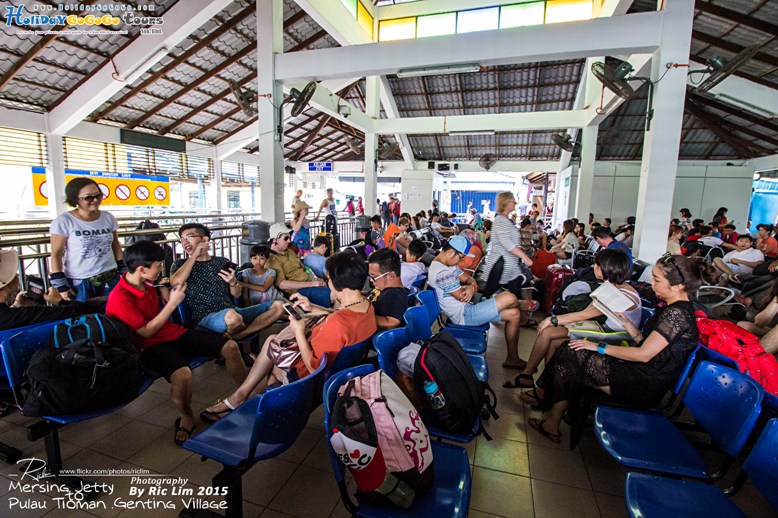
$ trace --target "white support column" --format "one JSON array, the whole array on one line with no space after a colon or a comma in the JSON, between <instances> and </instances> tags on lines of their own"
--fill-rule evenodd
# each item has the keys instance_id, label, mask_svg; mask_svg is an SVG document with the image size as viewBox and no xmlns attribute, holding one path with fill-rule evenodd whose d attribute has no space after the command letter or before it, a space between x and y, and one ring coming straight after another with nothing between
<instances>
[{"instance_id":1,"label":"white support column","mask_svg":"<svg viewBox=\"0 0 778 518\"><path fill-rule=\"evenodd\" d=\"M283 99L282 87L275 79L275 55L281 53L283 48L283 0L266 0L257 3L257 70L262 71L258 76L258 93L271 95L270 99L260 98L258 104L259 133L258 137L260 161L261 204L260 208L263 220L271 222L279 222L284 220L284 163L282 137L276 129L281 122L278 111L274 106L279 106Z\"/></svg>"},{"instance_id":2,"label":"white support column","mask_svg":"<svg viewBox=\"0 0 778 518\"><path fill-rule=\"evenodd\" d=\"M637 223L633 251L634 256L646 262L655 262L666 250L667 230L670 222L680 143L681 128L683 119L687 74L684 68L676 68L668 71L654 89L654 114L650 129L645 133L637 207ZM665 4L665 14L660 47L652 59L651 80L656 81L665 72L667 63L686 63L689 55L694 8L694 0L676 0Z\"/></svg>"},{"instance_id":3,"label":"white support column","mask_svg":"<svg viewBox=\"0 0 778 518\"><path fill-rule=\"evenodd\" d=\"M212 209L217 212L221 212L223 208L222 169L222 162L219 156L214 152L213 163L214 176L213 179L213 188L210 190L213 197L212 203L210 203Z\"/></svg>"},{"instance_id":4,"label":"white support column","mask_svg":"<svg viewBox=\"0 0 778 518\"><path fill-rule=\"evenodd\" d=\"M363 200L363 205L367 208L374 207L377 196L377 147L378 145L377 134L373 132L366 132L364 145L365 153L364 173L365 187L365 192ZM372 118L377 119L380 114L380 77L376 76L367 76L365 97L366 107L366 114ZM367 214L372 214L374 211L365 209Z\"/></svg>"},{"instance_id":5,"label":"white support column","mask_svg":"<svg viewBox=\"0 0 778 518\"><path fill-rule=\"evenodd\" d=\"M48 166L46 169L46 178L48 194L49 208L49 213L52 219L65 212L67 207L64 201L64 196L66 183L63 144L63 136L58 134L48 133L46 135L48 162Z\"/></svg>"},{"instance_id":6,"label":"white support column","mask_svg":"<svg viewBox=\"0 0 778 518\"><path fill-rule=\"evenodd\" d=\"M580 131L582 142L581 155L581 159L576 190L576 199L575 216L580 221L585 223L588 222L588 214L594 210L591 205L597 142L598 126L587 126Z\"/></svg>"}]
</instances>

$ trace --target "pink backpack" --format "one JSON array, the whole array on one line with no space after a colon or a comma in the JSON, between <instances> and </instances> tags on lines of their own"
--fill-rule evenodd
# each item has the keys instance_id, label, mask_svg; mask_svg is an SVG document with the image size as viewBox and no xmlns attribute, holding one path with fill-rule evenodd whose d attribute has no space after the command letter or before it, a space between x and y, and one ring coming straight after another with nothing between
<instances>
[{"instance_id":1,"label":"pink backpack","mask_svg":"<svg viewBox=\"0 0 778 518\"><path fill-rule=\"evenodd\" d=\"M409 485L417 492L429 489L434 483L433 458L429 434L418 412L391 378L384 371L380 370L364 376L355 378L340 387L338 397L333 406L330 424L333 434L330 442L338 455L351 471L360 490L373 490L382 480L386 470ZM381 466L374 466L369 470L364 469L374 461ZM369 477L371 481L359 479Z\"/></svg>"}]
</instances>

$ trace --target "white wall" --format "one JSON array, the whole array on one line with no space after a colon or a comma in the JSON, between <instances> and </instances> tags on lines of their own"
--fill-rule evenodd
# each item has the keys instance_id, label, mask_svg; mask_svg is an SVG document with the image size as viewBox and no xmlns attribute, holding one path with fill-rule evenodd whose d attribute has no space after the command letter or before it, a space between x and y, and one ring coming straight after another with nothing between
<instances>
[{"instance_id":1,"label":"white wall","mask_svg":"<svg viewBox=\"0 0 778 518\"><path fill-rule=\"evenodd\" d=\"M673 217L678 217L678 210L684 207L688 208L694 217L710 221L718 208L724 206L728 208L728 219L734 220L736 225L745 225L748 214L754 170L754 165L737 165L729 166L716 163L709 165L679 162L673 200ZM638 195L640 168L640 163L606 162L596 162L592 196L592 210L596 220L601 222L603 217L611 217L615 226L623 223L627 217L635 215ZM577 171L571 182L574 197ZM574 207L574 198L570 203Z\"/></svg>"},{"instance_id":2,"label":"white wall","mask_svg":"<svg viewBox=\"0 0 778 518\"><path fill-rule=\"evenodd\" d=\"M401 192L402 190L401 204L403 212L407 212L413 215L422 210L429 210L431 206L434 176L438 176L434 171L428 170L423 171L409 170L403 170L402 175Z\"/></svg>"}]
</instances>

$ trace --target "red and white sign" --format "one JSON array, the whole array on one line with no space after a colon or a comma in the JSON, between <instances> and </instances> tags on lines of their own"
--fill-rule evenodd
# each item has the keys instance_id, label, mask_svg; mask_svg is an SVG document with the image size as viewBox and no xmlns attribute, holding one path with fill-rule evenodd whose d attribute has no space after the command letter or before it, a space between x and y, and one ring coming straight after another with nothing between
<instances>
[{"instance_id":1,"label":"red and white sign","mask_svg":"<svg viewBox=\"0 0 778 518\"><path fill-rule=\"evenodd\" d=\"M155 198L160 201L164 200L167 196L167 190L163 187L160 186L155 188L154 193Z\"/></svg>"},{"instance_id":2,"label":"red and white sign","mask_svg":"<svg viewBox=\"0 0 778 518\"><path fill-rule=\"evenodd\" d=\"M100 190L103 195L103 199L108 199L110 195L110 189L107 185L100 183L97 184Z\"/></svg>"},{"instance_id":3,"label":"red and white sign","mask_svg":"<svg viewBox=\"0 0 778 518\"><path fill-rule=\"evenodd\" d=\"M119 184L115 189L116 197L120 200L127 200L130 196L131 192L129 187L124 184Z\"/></svg>"},{"instance_id":4,"label":"red and white sign","mask_svg":"<svg viewBox=\"0 0 778 518\"><path fill-rule=\"evenodd\" d=\"M49 199L48 198L48 183L49 182L45 181L40 184L39 188L39 192L43 198Z\"/></svg>"},{"instance_id":5,"label":"red and white sign","mask_svg":"<svg viewBox=\"0 0 778 518\"><path fill-rule=\"evenodd\" d=\"M135 192L136 196L139 200L144 201L149 197L150 193L148 187L141 185L136 188Z\"/></svg>"}]
</instances>

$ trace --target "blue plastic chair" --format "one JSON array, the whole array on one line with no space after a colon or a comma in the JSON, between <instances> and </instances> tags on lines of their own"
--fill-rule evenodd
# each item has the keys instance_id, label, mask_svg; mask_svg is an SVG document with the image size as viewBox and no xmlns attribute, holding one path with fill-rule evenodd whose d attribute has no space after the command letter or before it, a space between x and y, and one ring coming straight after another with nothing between
<instances>
[{"instance_id":1,"label":"blue plastic chair","mask_svg":"<svg viewBox=\"0 0 778 518\"><path fill-rule=\"evenodd\" d=\"M700 359L709 361L738 371L740 370L739 366L735 360L723 354L700 344L700 348L698 355Z\"/></svg>"},{"instance_id":2,"label":"blue plastic chair","mask_svg":"<svg viewBox=\"0 0 778 518\"><path fill-rule=\"evenodd\" d=\"M647 321L653 316L655 312L653 309L649 308L643 307L641 313L640 329L643 329L644 326Z\"/></svg>"},{"instance_id":3,"label":"blue plastic chair","mask_svg":"<svg viewBox=\"0 0 778 518\"><path fill-rule=\"evenodd\" d=\"M407 301L408 303L408 307L412 307L417 304L416 303L416 296L419 292L419 288L412 286L408 291Z\"/></svg>"},{"instance_id":4,"label":"blue plastic chair","mask_svg":"<svg viewBox=\"0 0 778 518\"><path fill-rule=\"evenodd\" d=\"M413 506L408 510L404 510L387 503L366 503L358 493L355 504L348 490L345 478L345 467L337 457L329 442L332 431L330 425L330 413L340 387L352 378L367 375L375 370L371 365L362 365L333 375L325 384L323 394L325 413L325 428L328 450L333 471L345 507L353 516L368 517L428 517L433 516L466 517L470 506L471 482L470 469L467 452L461 447L436 441L432 441L435 475L435 485L429 490L416 496Z\"/></svg>"},{"instance_id":5,"label":"blue plastic chair","mask_svg":"<svg viewBox=\"0 0 778 518\"><path fill-rule=\"evenodd\" d=\"M484 335L488 334L490 327L489 323L478 326L470 326L455 324L449 321L444 322L441 316L442 313L436 293L434 289L421 290L417 295L417 299L427 310L430 326L439 321L441 326L449 330L460 329L484 333Z\"/></svg>"},{"instance_id":6,"label":"blue plastic chair","mask_svg":"<svg viewBox=\"0 0 778 518\"><path fill-rule=\"evenodd\" d=\"M427 318L428 314L426 309L419 306L408 308L404 314L404 318L409 335L411 341L425 341L432 336L431 328ZM487 345L485 337L482 333L464 330L463 329L453 330L445 328L440 331L449 332L455 337L465 352L469 354L482 354L486 351Z\"/></svg>"},{"instance_id":7,"label":"blue plastic chair","mask_svg":"<svg viewBox=\"0 0 778 518\"><path fill-rule=\"evenodd\" d=\"M710 472L705 461L679 430L660 412L645 412L615 407L601 406L595 410L594 424L595 434L603 448L620 463L630 468L641 469L678 476L712 481L720 478L721 474ZM723 366L703 361L697 367L683 396L683 401L696 420L719 447L729 455L722 472L731 465L731 460L739 454L755 426L760 413L763 396L763 389L750 377Z\"/></svg>"},{"instance_id":8,"label":"blue plastic chair","mask_svg":"<svg viewBox=\"0 0 778 518\"><path fill-rule=\"evenodd\" d=\"M361 364L365 358L370 347L372 337L353 345L342 348L325 375L325 379L338 372Z\"/></svg>"},{"instance_id":9,"label":"blue plastic chair","mask_svg":"<svg viewBox=\"0 0 778 518\"><path fill-rule=\"evenodd\" d=\"M212 459L222 464L225 468L213 478L214 486L228 487L226 517L242 517L242 475L259 461L277 456L290 448L305 427L314 402L318 397L327 363L325 356L318 368L308 376L289 384L250 398L236 409L201 433L194 436L184 443L184 448L206 458Z\"/></svg>"},{"instance_id":10,"label":"blue plastic chair","mask_svg":"<svg viewBox=\"0 0 778 518\"><path fill-rule=\"evenodd\" d=\"M631 472L627 474L625 496L628 513L634 518L675 517L679 516L697 518L722 517L742 517L746 516L723 492L713 485ZM742 466L757 488L774 509L778 511L778 446L778 418L770 420Z\"/></svg>"}]
</instances>

